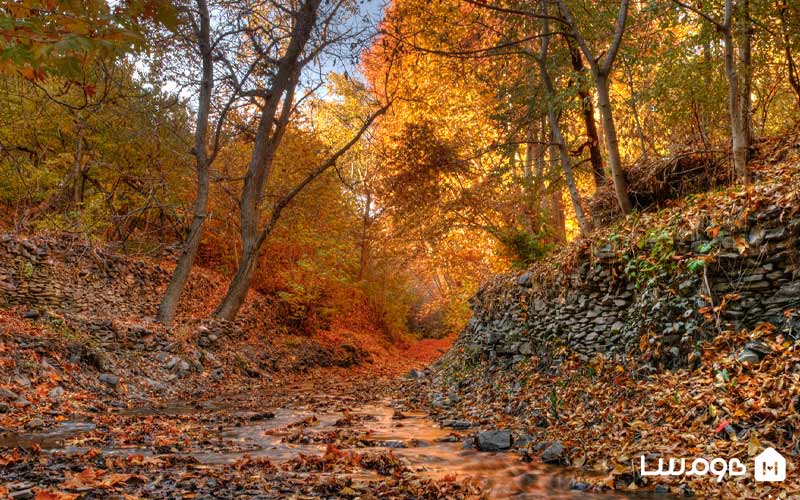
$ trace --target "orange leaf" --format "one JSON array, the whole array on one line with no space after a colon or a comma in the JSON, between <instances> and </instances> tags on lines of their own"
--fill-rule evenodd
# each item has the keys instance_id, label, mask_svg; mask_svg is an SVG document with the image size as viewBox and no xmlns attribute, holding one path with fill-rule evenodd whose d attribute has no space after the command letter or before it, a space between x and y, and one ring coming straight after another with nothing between
<instances>
[{"instance_id":1,"label":"orange leaf","mask_svg":"<svg viewBox=\"0 0 800 500\"><path fill-rule=\"evenodd\" d=\"M35 500L72 500L77 499L80 495L60 491L50 490L38 490L35 496Z\"/></svg>"}]
</instances>

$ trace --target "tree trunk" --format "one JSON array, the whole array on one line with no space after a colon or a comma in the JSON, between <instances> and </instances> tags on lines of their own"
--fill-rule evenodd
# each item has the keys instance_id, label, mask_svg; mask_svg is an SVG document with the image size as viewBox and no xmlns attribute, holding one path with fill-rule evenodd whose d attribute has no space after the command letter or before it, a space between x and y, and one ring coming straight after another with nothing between
<instances>
[{"instance_id":1,"label":"tree trunk","mask_svg":"<svg viewBox=\"0 0 800 500\"><path fill-rule=\"evenodd\" d=\"M210 17L206 0L196 0L200 21L197 40L202 62L202 77L199 90L197 120L195 130L193 153L195 157L196 169L196 195L192 223L181 253L156 316L158 321L167 324L173 322L183 290L190 274L201 240L207 212L209 193L209 164L207 148L207 136L214 74L213 69L213 58L210 37Z\"/></svg>"},{"instance_id":2,"label":"tree trunk","mask_svg":"<svg viewBox=\"0 0 800 500\"><path fill-rule=\"evenodd\" d=\"M250 241L248 247L245 248L239 261L237 270L229 285L226 295L215 312L215 317L227 320L233 320L237 315L245 300L252 283L256 270L260 245L253 245Z\"/></svg>"},{"instance_id":3,"label":"tree trunk","mask_svg":"<svg viewBox=\"0 0 800 500\"><path fill-rule=\"evenodd\" d=\"M638 105L636 97L636 90L633 77L633 73L629 66L625 63L625 69L630 96L630 105L640 145L642 159L647 160L647 147L643 129L638 110Z\"/></svg>"},{"instance_id":4,"label":"tree trunk","mask_svg":"<svg viewBox=\"0 0 800 500\"><path fill-rule=\"evenodd\" d=\"M788 16L788 7L785 2L780 9L781 26L783 35L784 55L786 60L788 76L788 80L796 95L798 106L800 106L800 77L798 74L798 69L792 53L792 37L794 33L788 24L787 18Z\"/></svg>"},{"instance_id":5,"label":"tree trunk","mask_svg":"<svg viewBox=\"0 0 800 500\"><path fill-rule=\"evenodd\" d=\"M370 215L371 209L371 194L368 190L365 202L364 210L362 216L362 225L360 250L359 269L357 277L359 281L365 276L369 258L369 228L371 224L371 219Z\"/></svg>"},{"instance_id":6,"label":"tree trunk","mask_svg":"<svg viewBox=\"0 0 800 500\"><path fill-rule=\"evenodd\" d=\"M82 190L83 166L82 167L83 155L83 147L84 127L82 121L78 126L78 137L76 143L76 149L72 174L71 176L73 180L73 189L72 200L76 207L80 207L83 195Z\"/></svg>"},{"instance_id":7,"label":"tree trunk","mask_svg":"<svg viewBox=\"0 0 800 500\"><path fill-rule=\"evenodd\" d=\"M569 37L568 40L571 60L573 68L579 75L579 79L577 83L577 90L578 96L581 102L581 108L588 145L593 176L596 189L602 188L605 184L606 180L599 138L594 116L594 106L591 94L582 79L585 69L580 50Z\"/></svg>"},{"instance_id":8,"label":"tree trunk","mask_svg":"<svg viewBox=\"0 0 800 500\"><path fill-rule=\"evenodd\" d=\"M300 60L316 24L318 8L322 0L307 0L299 7L291 36L284 54L278 62L278 69L269 89L266 100L261 111L252 153L245 176L240 205L240 221L243 250L236 273L223 300L216 309L215 316L222 319L232 320L243 304L255 273L259 250L268 230L259 234L262 196L274 162L274 157L285 133L294 104L293 97L302 67Z\"/></svg>"},{"instance_id":9,"label":"tree trunk","mask_svg":"<svg viewBox=\"0 0 800 500\"><path fill-rule=\"evenodd\" d=\"M602 74L595 74L596 84L598 96L598 101L609 161L609 165L618 203L623 214L629 214L632 210L632 206L627 191L627 187L622 166L617 135L614 122L609 93L609 82L607 76Z\"/></svg>"},{"instance_id":10,"label":"tree trunk","mask_svg":"<svg viewBox=\"0 0 800 500\"><path fill-rule=\"evenodd\" d=\"M591 226L585 215L575 181L569 157L560 129L557 110L554 101L555 95L554 86L547 67L547 55L549 36L549 29L546 16L542 22L542 36L539 56L536 61L545 92L545 99L547 103L547 111L553 143L558 149L561 164L577 221L583 236L587 236L591 230ZM546 2L543 2L543 14L547 14Z\"/></svg>"},{"instance_id":11,"label":"tree trunk","mask_svg":"<svg viewBox=\"0 0 800 500\"><path fill-rule=\"evenodd\" d=\"M753 139L752 100L752 22L750 18L750 5L749 0L742 0L740 8L740 18L739 22L740 30L739 44L738 48L739 56L737 73L740 77L741 82L739 92L739 97L740 101L739 108L741 114L742 124L744 131L744 138L748 151Z\"/></svg>"},{"instance_id":12,"label":"tree trunk","mask_svg":"<svg viewBox=\"0 0 800 500\"><path fill-rule=\"evenodd\" d=\"M553 232L553 238L555 242L560 243L566 242L566 233L564 207L562 193L559 156L558 145L551 145L551 169L549 177L550 181L548 187L548 209L550 222Z\"/></svg>"},{"instance_id":13,"label":"tree trunk","mask_svg":"<svg viewBox=\"0 0 800 500\"><path fill-rule=\"evenodd\" d=\"M738 77L736 68L733 38L730 27L732 0L726 0L726 20L723 32L725 73L729 88L728 97L728 103L731 125L733 169L736 180L741 183L745 184L749 181L747 162L748 149L746 128L740 107L741 102Z\"/></svg>"},{"instance_id":14,"label":"tree trunk","mask_svg":"<svg viewBox=\"0 0 800 500\"><path fill-rule=\"evenodd\" d=\"M542 145L537 142L536 131L532 121L528 126L526 137L526 146L524 163L523 168L524 190L523 194L524 198L524 210L523 223L527 232L532 235L536 232L535 222L536 212L535 202L538 197L541 179L539 174L535 176L533 171L541 172L538 163L541 159Z\"/></svg>"}]
</instances>

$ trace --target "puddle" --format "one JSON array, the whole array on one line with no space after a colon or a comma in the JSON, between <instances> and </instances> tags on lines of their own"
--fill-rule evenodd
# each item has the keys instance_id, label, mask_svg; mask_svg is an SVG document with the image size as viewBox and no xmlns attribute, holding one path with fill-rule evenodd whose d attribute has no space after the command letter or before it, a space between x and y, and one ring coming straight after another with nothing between
<instances>
[{"instance_id":1,"label":"puddle","mask_svg":"<svg viewBox=\"0 0 800 500\"><path fill-rule=\"evenodd\" d=\"M30 448L34 446L38 446L45 450L58 449L62 449L66 447L66 442L73 438L95 429L95 424L84 421L66 421L60 423L54 427L45 431L37 433L30 433L20 434L11 432L4 435L0 436L0 448Z\"/></svg>"}]
</instances>

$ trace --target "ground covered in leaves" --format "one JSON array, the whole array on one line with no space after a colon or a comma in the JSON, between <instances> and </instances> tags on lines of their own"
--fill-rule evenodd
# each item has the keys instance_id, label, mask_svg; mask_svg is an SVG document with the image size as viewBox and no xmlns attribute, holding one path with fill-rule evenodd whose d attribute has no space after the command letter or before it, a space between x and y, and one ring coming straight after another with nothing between
<instances>
[{"instance_id":1,"label":"ground covered in leaves","mask_svg":"<svg viewBox=\"0 0 800 500\"><path fill-rule=\"evenodd\" d=\"M561 443L564 451L553 459L571 467L575 474L587 474L584 480L597 488L629 491L654 490L682 495L726 498L798 498L800 485L797 473L800 462L800 351L796 343L764 329L747 332L721 334L704 351L701 365L693 371L686 368L655 374L608 362L601 357L588 361L566 355L554 370L542 370L535 358L506 371L487 365L465 366L453 361L430 380L416 382L433 412L443 421L463 420L482 429L512 429L530 441L524 452L534 460L540 460L544 443ZM643 454L655 468L658 458L738 458L751 469L753 456L772 446L788 458L787 481L779 483L756 483L751 474L718 483L713 476L666 478L641 477L639 460ZM730 355L733 345L756 341L768 347L769 351L759 363L741 362Z\"/></svg>"}]
</instances>

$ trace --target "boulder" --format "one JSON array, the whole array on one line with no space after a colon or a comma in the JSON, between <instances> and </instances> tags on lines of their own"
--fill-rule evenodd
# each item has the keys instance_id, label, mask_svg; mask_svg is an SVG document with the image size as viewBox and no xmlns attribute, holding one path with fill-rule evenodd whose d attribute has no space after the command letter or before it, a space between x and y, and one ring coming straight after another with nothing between
<instances>
[{"instance_id":1,"label":"boulder","mask_svg":"<svg viewBox=\"0 0 800 500\"><path fill-rule=\"evenodd\" d=\"M474 440L476 448L480 451L488 452L508 450L512 445L512 435L510 430L493 430L481 432L476 435Z\"/></svg>"},{"instance_id":2,"label":"boulder","mask_svg":"<svg viewBox=\"0 0 800 500\"><path fill-rule=\"evenodd\" d=\"M555 464L559 464L564 463L564 459L565 449L561 442L556 441L548 444L545 448L541 456L542 462L547 463Z\"/></svg>"}]
</instances>

